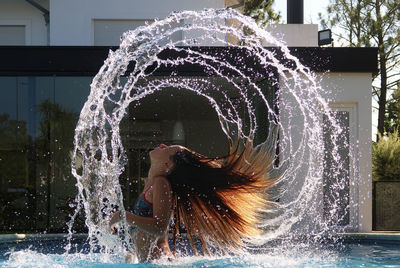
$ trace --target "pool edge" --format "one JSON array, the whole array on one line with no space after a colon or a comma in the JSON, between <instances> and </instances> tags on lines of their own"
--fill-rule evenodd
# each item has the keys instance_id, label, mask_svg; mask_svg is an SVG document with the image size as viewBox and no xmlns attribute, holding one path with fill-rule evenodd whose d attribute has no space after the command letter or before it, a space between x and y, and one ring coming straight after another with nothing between
<instances>
[{"instance_id":1,"label":"pool edge","mask_svg":"<svg viewBox=\"0 0 400 268\"><path fill-rule=\"evenodd\" d=\"M24 241L45 240L66 239L69 235L65 233L43 234L20 234L16 233L14 234L0 234L0 242L11 242ZM87 234L83 233L72 234L72 238L87 238Z\"/></svg>"},{"instance_id":2,"label":"pool edge","mask_svg":"<svg viewBox=\"0 0 400 268\"><path fill-rule=\"evenodd\" d=\"M400 233L396 232L397 233L376 232L373 232L369 233L341 233L337 235L341 237L346 241L367 241L386 242L396 243L400 244Z\"/></svg>"},{"instance_id":3,"label":"pool edge","mask_svg":"<svg viewBox=\"0 0 400 268\"><path fill-rule=\"evenodd\" d=\"M400 243L400 232L391 233L383 232L373 232L369 233L339 233L333 236L342 238L346 241L376 241ZM47 240L66 239L69 235L65 233L43 234L20 234L16 233L14 234L0 234L0 243L3 242L31 241L38 240ZM72 238L80 238L85 239L88 235L85 233L72 234Z\"/></svg>"}]
</instances>

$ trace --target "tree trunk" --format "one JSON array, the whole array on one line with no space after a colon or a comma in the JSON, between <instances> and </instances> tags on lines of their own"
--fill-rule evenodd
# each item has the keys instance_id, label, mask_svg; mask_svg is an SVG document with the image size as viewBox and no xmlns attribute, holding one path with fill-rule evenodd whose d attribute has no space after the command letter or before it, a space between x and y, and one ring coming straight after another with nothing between
<instances>
[{"instance_id":1,"label":"tree trunk","mask_svg":"<svg viewBox=\"0 0 400 268\"><path fill-rule=\"evenodd\" d=\"M382 19L380 11L380 1L376 0L375 10L376 10L377 21L378 25L377 24L378 47L379 58L380 78L380 83L381 85L379 98L378 127L378 134L383 135L384 133L384 125L386 109L387 87L387 73L386 66L385 49L383 36L382 23ZM378 135L376 140L379 140L379 135Z\"/></svg>"},{"instance_id":2,"label":"tree trunk","mask_svg":"<svg viewBox=\"0 0 400 268\"><path fill-rule=\"evenodd\" d=\"M378 126L378 131L382 136L384 133L384 125L386 109L386 105L387 101L386 102L387 94L387 74L385 61L383 57L381 53L379 62L380 68L381 88L380 90L379 101Z\"/></svg>"}]
</instances>

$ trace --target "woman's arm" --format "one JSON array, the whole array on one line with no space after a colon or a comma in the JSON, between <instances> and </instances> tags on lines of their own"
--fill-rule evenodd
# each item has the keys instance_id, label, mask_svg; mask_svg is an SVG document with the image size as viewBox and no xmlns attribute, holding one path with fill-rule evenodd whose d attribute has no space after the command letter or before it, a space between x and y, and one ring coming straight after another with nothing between
<instances>
[{"instance_id":1,"label":"woman's arm","mask_svg":"<svg viewBox=\"0 0 400 268\"><path fill-rule=\"evenodd\" d=\"M172 194L170 185L168 181L165 177L155 177L153 185L153 217L145 217L139 216L129 212L126 212L126 219L128 224L136 226L142 230L152 234L159 235L164 233L168 226L171 213L172 203ZM113 225L118 222L122 220L122 216L120 212L115 212L110 221L111 228L113 231Z\"/></svg>"}]
</instances>

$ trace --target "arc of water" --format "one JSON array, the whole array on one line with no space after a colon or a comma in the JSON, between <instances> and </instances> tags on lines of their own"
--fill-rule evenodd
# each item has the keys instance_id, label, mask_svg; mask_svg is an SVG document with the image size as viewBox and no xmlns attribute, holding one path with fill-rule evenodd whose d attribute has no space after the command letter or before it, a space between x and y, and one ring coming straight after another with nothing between
<instances>
[{"instance_id":1,"label":"arc of water","mask_svg":"<svg viewBox=\"0 0 400 268\"><path fill-rule=\"evenodd\" d=\"M164 20L159 20L124 34L119 49L111 52L91 84L91 92L82 110L75 133L72 166L72 174L76 177L79 193L77 201L83 205L92 245L100 245L107 251L112 251L121 247L121 241L114 239L107 232L109 215L117 208L124 211L123 200L119 179L127 162L126 153L121 141L119 125L131 103L139 101L155 92L168 87L182 88L193 92L207 99L218 115L222 129L229 139L234 130L245 138L253 139L258 127L254 107L254 101L249 95L253 94L266 108L270 122L270 136L257 148L271 152L275 149L275 140L279 140L280 151L277 156L280 164L273 172L282 173L280 184L288 187L298 183L298 177L305 168L303 185L295 197L279 204L276 215L264 224L270 226L277 226L274 232L268 233L261 241L265 241L287 234L294 224L304 217L310 211L318 209L311 195L321 188L323 148L321 114L327 114L330 121L334 119L329 113L328 103L320 95L321 88L315 80L315 75L296 58L291 55L289 49L280 41L272 37L270 33L258 27L255 22L233 10L216 10L209 9L198 12L189 11L175 12ZM250 55L265 69L273 67L279 77L279 110L285 111L286 118L281 119L264 95L260 86L255 83L249 73L247 66L235 65L220 58L207 54L204 50L186 47L194 42L193 38L172 41L171 36L180 31L187 34L197 30L197 40L212 40L230 46L222 36L229 33L244 41L239 47L245 55ZM247 117L245 121L229 97L231 93L222 88L218 89L225 104L223 105L213 98L207 90L211 84L205 79L182 79L178 82L176 77L172 76L159 81L150 81L149 76L153 74L162 66L178 67L184 64L201 65L214 74L223 78L239 96L246 109ZM163 59L158 56L166 49L178 53L184 53L185 57L173 59ZM230 19L238 20L239 27L219 24L215 22ZM239 83L234 78L224 75L224 70L228 70L246 82L246 87ZM124 85L120 77L127 74L128 67L131 62L135 63ZM262 47L263 40L279 48L274 50ZM126 232L122 244L129 245L129 237ZM284 196L288 193L283 189L277 196ZM247 28L255 35L248 35L244 33ZM294 143L296 134L301 137ZM182 21L192 21L180 26ZM128 226L124 223L123 229L127 230ZM143 86L140 81L148 81ZM282 59L290 64L282 63ZM243 131L248 126L248 132ZM336 147L332 152L337 152Z\"/></svg>"}]
</instances>

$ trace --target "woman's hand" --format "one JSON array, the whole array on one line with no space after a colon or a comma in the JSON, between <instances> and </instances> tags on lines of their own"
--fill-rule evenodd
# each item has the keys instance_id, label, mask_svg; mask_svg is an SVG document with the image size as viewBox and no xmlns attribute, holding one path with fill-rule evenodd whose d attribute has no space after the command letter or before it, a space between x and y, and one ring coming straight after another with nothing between
<instances>
[{"instance_id":1,"label":"woman's hand","mask_svg":"<svg viewBox=\"0 0 400 268\"><path fill-rule=\"evenodd\" d=\"M110 227L110 229L111 233L115 233L116 232L115 227L115 225L121 221L122 220L121 213L122 212L118 211L114 213L111 218L109 223Z\"/></svg>"}]
</instances>

